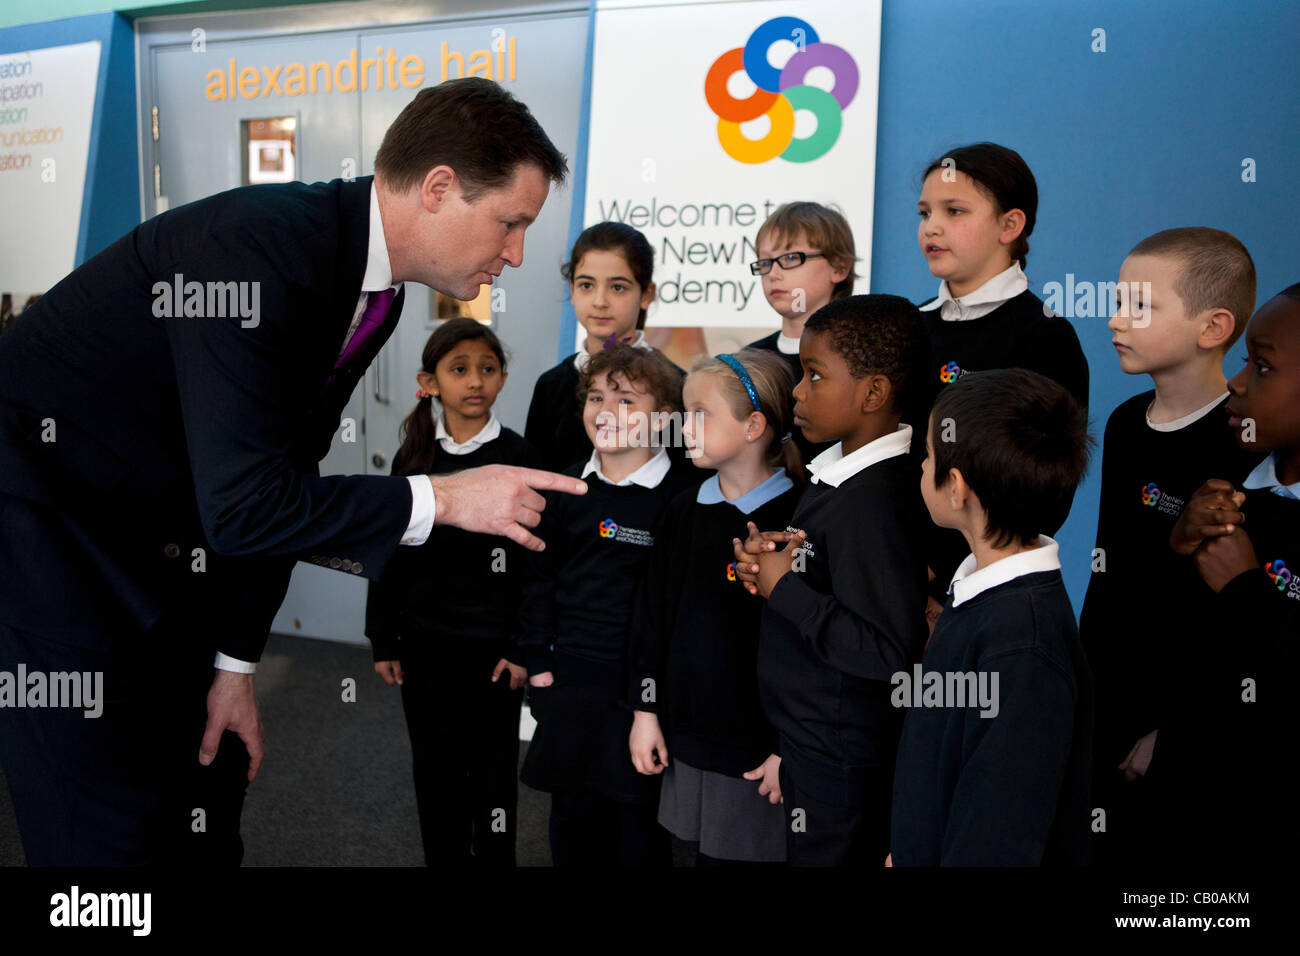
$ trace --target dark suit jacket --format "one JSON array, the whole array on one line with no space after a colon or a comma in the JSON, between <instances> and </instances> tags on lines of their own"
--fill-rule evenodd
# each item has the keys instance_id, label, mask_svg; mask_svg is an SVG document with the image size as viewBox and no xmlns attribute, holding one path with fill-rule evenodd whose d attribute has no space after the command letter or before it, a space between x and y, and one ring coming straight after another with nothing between
<instances>
[{"instance_id":1,"label":"dark suit jacket","mask_svg":"<svg viewBox=\"0 0 1300 956\"><path fill-rule=\"evenodd\" d=\"M348 397L401 314L400 293L380 333L328 382L354 312L367 259L371 178L237 188L172 210L145 222L64 278L0 337L0 499L0 554L11 560L23 548L22 566L0 574L0 621L90 647L105 646L111 630L148 629L169 612L228 655L257 661L296 558L340 566L343 572L378 578L410 521L411 493L405 477L319 476L317 464L328 450ZM206 293L207 282L245 283L246 303L257 289L258 319L213 314L165 316L160 283L174 283L204 283L204 310L220 311ZM203 549L207 569L196 572L195 548Z\"/></svg>"}]
</instances>

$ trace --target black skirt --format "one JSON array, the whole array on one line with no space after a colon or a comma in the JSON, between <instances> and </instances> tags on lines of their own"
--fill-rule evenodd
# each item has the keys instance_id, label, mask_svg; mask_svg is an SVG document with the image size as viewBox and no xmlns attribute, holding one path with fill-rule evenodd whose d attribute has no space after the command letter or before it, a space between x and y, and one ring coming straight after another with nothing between
<instances>
[{"instance_id":1,"label":"black skirt","mask_svg":"<svg viewBox=\"0 0 1300 956\"><path fill-rule=\"evenodd\" d=\"M530 708L537 724L519 779L529 787L546 792L594 792L621 803L658 803L660 776L638 774L630 759L629 740L633 714L624 702L625 670L623 661L597 662L567 654L556 648L554 682L550 687L529 687Z\"/></svg>"}]
</instances>

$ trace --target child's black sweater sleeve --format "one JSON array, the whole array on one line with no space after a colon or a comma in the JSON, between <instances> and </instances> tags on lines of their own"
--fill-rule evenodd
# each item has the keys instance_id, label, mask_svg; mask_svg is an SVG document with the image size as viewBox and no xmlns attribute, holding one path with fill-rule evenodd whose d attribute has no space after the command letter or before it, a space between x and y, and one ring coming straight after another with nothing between
<instances>
[{"instance_id":1,"label":"child's black sweater sleeve","mask_svg":"<svg viewBox=\"0 0 1300 956\"><path fill-rule=\"evenodd\" d=\"M925 603L925 579L909 556L916 552L917 542L908 539L909 523L897 520L891 502L865 501L863 507L837 510L836 523L824 531L829 564L830 593L818 592L793 570L780 579L768 598L769 608L787 619L810 644L818 657L837 670L867 679L889 681L894 673L907 669L920 649L916 642ZM902 557L895 561L877 556Z\"/></svg>"},{"instance_id":2,"label":"child's black sweater sleeve","mask_svg":"<svg viewBox=\"0 0 1300 956\"><path fill-rule=\"evenodd\" d=\"M521 587L519 614L520 625L516 642L521 663L530 675L552 671L554 663L552 648L556 638L555 592L563 546L560 538L563 526L564 493L548 492L539 524L532 532L548 545L542 552L528 552Z\"/></svg>"},{"instance_id":3,"label":"child's black sweater sleeve","mask_svg":"<svg viewBox=\"0 0 1300 956\"><path fill-rule=\"evenodd\" d=\"M1043 654L1031 648L1005 652L980 659L979 672L998 675L996 716L982 717L977 709L968 710L963 731L965 757L955 786L940 849L940 866L1037 866L1042 863L1057 812L1059 793L1067 770L1073 736L1076 685L1069 675Z\"/></svg>"},{"instance_id":4,"label":"child's black sweater sleeve","mask_svg":"<svg viewBox=\"0 0 1300 956\"><path fill-rule=\"evenodd\" d=\"M682 503L693 499L693 492L688 492L669 507L659 525L644 576L638 586L629 631L628 701L633 709L660 714L666 702L660 697L664 690L667 656L680 586L674 586L674 563L686 559L677 552L676 531L683 514Z\"/></svg>"}]
</instances>

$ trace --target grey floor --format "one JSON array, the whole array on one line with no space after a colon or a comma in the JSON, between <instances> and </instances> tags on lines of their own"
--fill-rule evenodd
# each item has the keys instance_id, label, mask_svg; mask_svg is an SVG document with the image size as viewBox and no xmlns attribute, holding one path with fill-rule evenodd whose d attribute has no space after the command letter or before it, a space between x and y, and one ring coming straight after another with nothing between
<instances>
[{"instance_id":1,"label":"grey floor","mask_svg":"<svg viewBox=\"0 0 1300 956\"><path fill-rule=\"evenodd\" d=\"M263 723L267 731L267 755L260 774L249 790L242 819L246 866L422 866L409 748L398 689L388 687L373 672L370 648L272 634L258 670L257 689ZM520 785L517 859L520 866L549 866L551 857L545 831L550 796ZM24 860L7 786L0 786L0 865L22 865ZM342 681L350 676L356 680L356 703L342 703Z\"/></svg>"}]
</instances>

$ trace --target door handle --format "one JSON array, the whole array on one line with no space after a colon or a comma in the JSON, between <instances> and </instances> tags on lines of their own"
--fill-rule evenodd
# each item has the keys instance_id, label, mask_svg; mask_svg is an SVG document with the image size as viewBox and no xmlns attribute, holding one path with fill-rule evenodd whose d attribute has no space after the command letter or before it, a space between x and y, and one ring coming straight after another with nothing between
<instances>
[{"instance_id":1,"label":"door handle","mask_svg":"<svg viewBox=\"0 0 1300 956\"><path fill-rule=\"evenodd\" d=\"M386 465L386 458L381 452L377 452L372 455L371 461L374 467L378 469L383 469Z\"/></svg>"}]
</instances>

